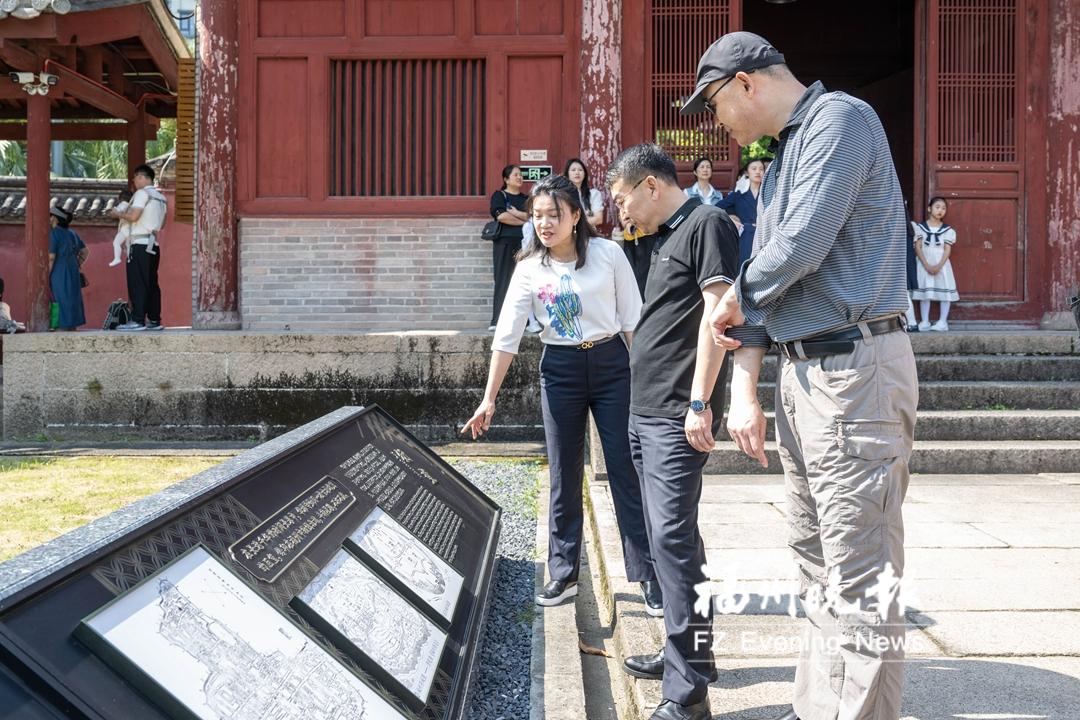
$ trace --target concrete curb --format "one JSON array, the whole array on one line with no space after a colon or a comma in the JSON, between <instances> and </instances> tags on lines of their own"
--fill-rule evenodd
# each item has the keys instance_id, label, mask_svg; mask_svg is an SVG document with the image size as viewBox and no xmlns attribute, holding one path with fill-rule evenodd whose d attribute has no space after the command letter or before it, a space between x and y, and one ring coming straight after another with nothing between
<instances>
[{"instance_id":1,"label":"concrete curb","mask_svg":"<svg viewBox=\"0 0 1080 720\"><path fill-rule=\"evenodd\" d=\"M588 540L597 551L591 565L598 604L607 617L603 621L612 626L614 647L619 661L629 656L654 653L665 640L662 620L649 617L645 612L639 586L622 576L621 568L623 559L621 545L618 539L603 538L598 515L609 515L614 525L614 509L607 483L591 480L591 473L587 471L587 486L584 494ZM638 680L620 671L619 678L622 683L626 702L624 720L644 720L660 700L660 685L658 681Z\"/></svg>"},{"instance_id":2,"label":"concrete curb","mask_svg":"<svg viewBox=\"0 0 1080 720\"><path fill-rule=\"evenodd\" d=\"M582 665L579 646L575 603L568 602L554 607L536 607L532 632L530 708L529 720L580 720L586 717L585 695ZM539 592L544 586L548 538L548 514L550 494L549 473L544 469L539 490L536 539L537 557L535 564L535 591Z\"/></svg>"}]
</instances>

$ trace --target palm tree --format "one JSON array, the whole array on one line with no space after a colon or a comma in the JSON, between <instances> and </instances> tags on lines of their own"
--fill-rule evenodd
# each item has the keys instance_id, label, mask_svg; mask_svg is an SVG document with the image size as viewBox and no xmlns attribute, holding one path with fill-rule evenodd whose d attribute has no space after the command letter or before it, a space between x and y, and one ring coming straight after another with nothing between
<instances>
[{"instance_id":1,"label":"palm tree","mask_svg":"<svg viewBox=\"0 0 1080 720\"><path fill-rule=\"evenodd\" d=\"M123 141L69 141L64 143L64 176L80 178L127 179L127 143ZM0 176L26 176L26 143L21 141L0 140ZM156 139L147 143L146 154L148 158L159 157L175 150L176 124L174 119L163 119Z\"/></svg>"}]
</instances>

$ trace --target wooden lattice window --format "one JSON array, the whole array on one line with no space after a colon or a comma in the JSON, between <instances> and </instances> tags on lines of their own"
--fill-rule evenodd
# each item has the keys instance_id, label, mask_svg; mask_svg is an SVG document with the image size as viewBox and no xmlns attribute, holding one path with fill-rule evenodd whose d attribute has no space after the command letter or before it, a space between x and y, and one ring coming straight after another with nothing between
<instances>
[{"instance_id":1,"label":"wooden lattice window","mask_svg":"<svg viewBox=\"0 0 1080 720\"><path fill-rule=\"evenodd\" d=\"M693 92L697 61L701 53L714 41L729 30L732 0L652 0L651 21L651 69L650 82L655 141L678 162L690 162L702 156L721 162L730 160L730 147L727 134L716 129L706 116L683 117L679 115L683 100Z\"/></svg>"},{"instance_id":2,"label":"wooden lattice window","mask_svg":"<svg viewBox=\"0 0 1080 720\"><path fill-rule=\"evenodd\" d=\"M334 196L371 197L432 196L476 196L485 194L485 169L486 67L483 59L410 59L406 60L339 60L332 62L330 96L330 194Z\"/></svg>"},{"instance_id":3,"label":"wooden lattice window","mask_svg":"<svg viewBox=\"0 0 1080 720\"><path fill-rule=\"evenodd\" d=\"M1017 73L1016 66L1017 44L1017 4L1015 0L939 0L937 162L1012 163L1017 160Z\"/></svg>"},{"instance_id":4,"label":"wooden lattice window","mask_svg":"<svg viewBox=\"0 0 1080 720\"><path fill-rule=\"evenodd\" d=\"M195 215L195 154L196 132L196 68L194 59L187 58L179 60L179 84L177 104L176 133L175 190L175 218L177 222L193 223Z\"/></svg>"}]
</instances>

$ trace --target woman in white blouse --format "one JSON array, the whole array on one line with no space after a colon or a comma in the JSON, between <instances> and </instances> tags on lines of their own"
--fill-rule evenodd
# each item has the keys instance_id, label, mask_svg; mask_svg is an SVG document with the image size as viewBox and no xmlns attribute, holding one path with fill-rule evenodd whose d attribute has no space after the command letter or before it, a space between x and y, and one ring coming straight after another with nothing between
<instances>
[{"instance_id":1,"label":"woman in white blouse","mask_svg":"<svg viewBox=\"0 0 1080 720\"><path fill-rule=\"evenodd\" d=\"M631 459L628 437L630 378L628 350L642 305L633 271L618 244L596 236L584 213L577 188L563 176L550 176L535 185L526 207L536 232L532 243L520 254L492 342L493 351L484 398L462 430L477 438L490 429L498 392L519 346L531 310L540 321L544 346L540 364L542 405L551 483L548 568L550 581L536 599L540 605L554 605L576 595L583 529L582 487L586 422L591 409L600 435L623 545L628 580L641 582L650 614L662 614L662 604L652 565L644 523L639 481Z\"/></svg>"},{"instance_id":2,"label":"woman in white blouse","mask_svg":"<svg viewBox=\"0 0 1080 720\"><path fill-rule=\"evenodd\" d=\"M575 187L578 191L582 207L584 208L586 217L589 223L594 229L599 227L604 222L604 203L602 194L599 189L591 187L588 172L582 160L578 158L572 158L565 164L564 175Z\"/></svg>"}]
</instances>

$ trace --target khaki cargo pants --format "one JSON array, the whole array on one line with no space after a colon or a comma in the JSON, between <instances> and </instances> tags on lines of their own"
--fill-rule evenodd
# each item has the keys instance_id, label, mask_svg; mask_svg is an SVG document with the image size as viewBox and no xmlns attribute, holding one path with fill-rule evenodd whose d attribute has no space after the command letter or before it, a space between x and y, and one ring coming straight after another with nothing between
<instances>
[{"instance_id":1,"label":"khaki cargo pants","mask_svg":"<svg viewBox=\"0 0 1080 720\"><path fill-rule=\"evenodd\" d=\"M799 567L800 594L809 621L796 671L794 709L801 720L897 720L900 714L903 679L904 618L894 601L879 615L879 575L889 563L897 575L902 575L904 563L902 505L909 481L908 462L912 448L918 392L916 369L909 338L903 330L871 337L866 331L851 353L804 360L784 358L777 387L776 434L785 475L788 506L789 542ZM813 599L827 598L813 606Z\"/></svg>"}]
</instances>

